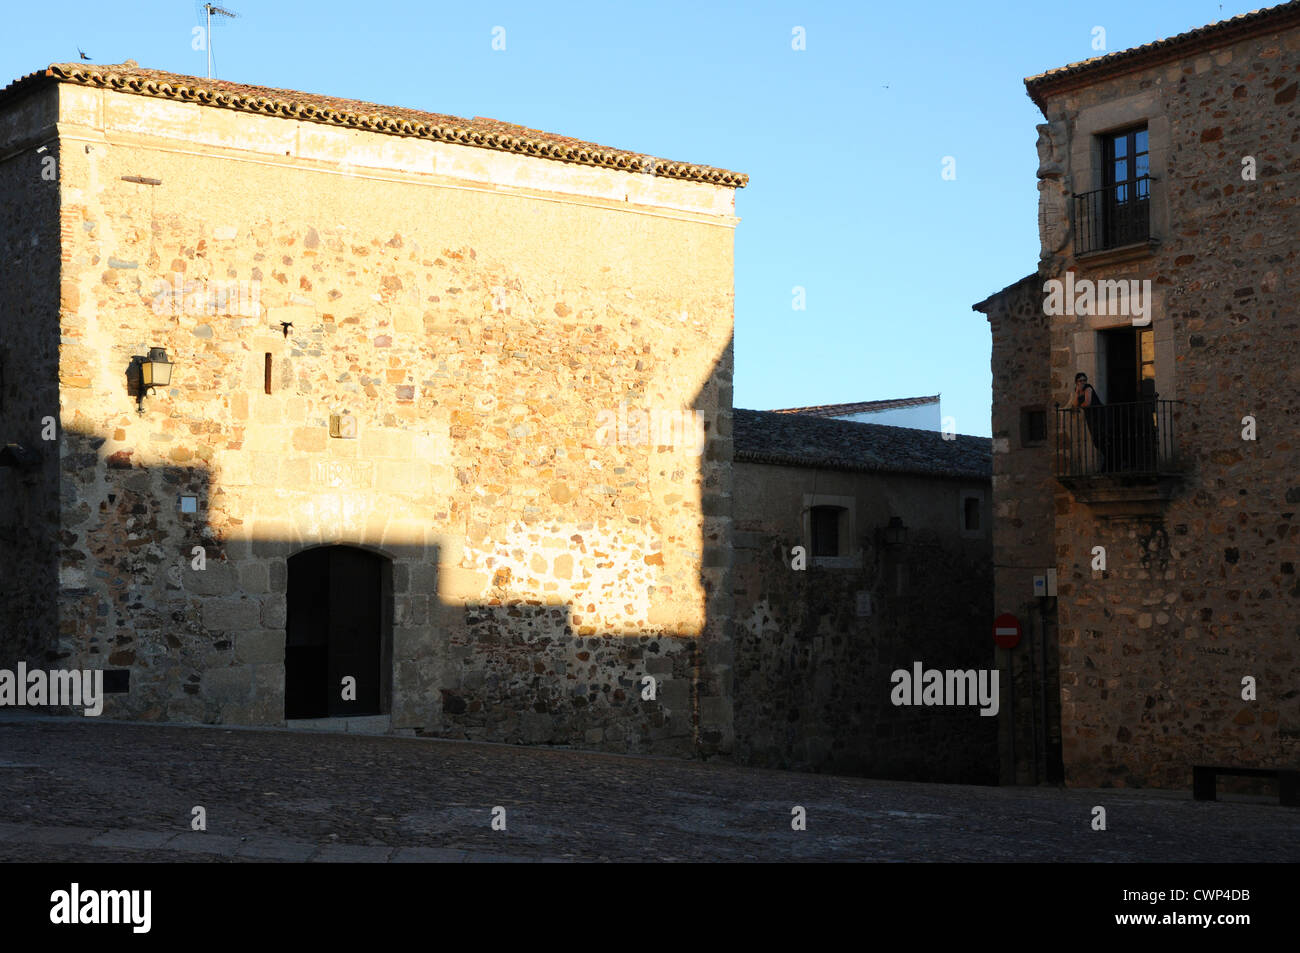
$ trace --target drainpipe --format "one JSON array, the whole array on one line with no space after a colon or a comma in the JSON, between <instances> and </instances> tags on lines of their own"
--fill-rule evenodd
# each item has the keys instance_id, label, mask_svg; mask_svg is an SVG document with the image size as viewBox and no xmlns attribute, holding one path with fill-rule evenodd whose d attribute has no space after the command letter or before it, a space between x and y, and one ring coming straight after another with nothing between
<instances>
[{"instance_id":1,"label":"drainpipe","mask_svg":"<svg viewBox=\"0 0 1300 953\"><path fill-rule=\"evenodd\" d=\"M1011 785L1015 785L1018 781L1018 775L1016 755L1016 736L1015 687L1016 683L1015 672L1015 659L1010 650L1003 649L1009 661L1008 670L1010 675L1009 696L1009 717L1010 729L1008 733L1009 742L1010 780Z\"/></svg>"},{"instance_id":2,"label":"drainpipe","mask_svg":"<svg viewBox=\"0 0 1300 953\"><path fill-rule=\"evenodd\" d=\"M1031 691L1035 709L1033 735L1034 745L1034 781L1036 785L1042 783L1042 775L1040 771L1040 757L1045 770L1044 734L1045 702L1042 692L1041 676L1045 669L1045 660L1038 651L1040 639L1034 637L1035 629L1040 634L1043 626L1041 605L1035 607L1031 615L1031 628L1029 648L1032 660L1036 655Z\"/></svg>"}]
</instances>

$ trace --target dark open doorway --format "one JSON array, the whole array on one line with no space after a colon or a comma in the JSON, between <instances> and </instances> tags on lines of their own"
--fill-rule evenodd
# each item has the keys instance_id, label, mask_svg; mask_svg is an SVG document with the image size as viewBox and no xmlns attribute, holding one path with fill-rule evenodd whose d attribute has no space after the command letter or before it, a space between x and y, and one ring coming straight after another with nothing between
<instances>
[{"instance_id":1,"label":"dark open doorway","mask_svg":"<svg viewBox=\"0 0 1300 953\"><path fill-rule=\"evenodd\" d=\"M1124 404L1155 399L1155 349L1154 334L1151 328L1126 327L1101 331L1104 361L1104 400L1109 404Z\"/></svg>"},{"instance_id":2,"label":"dark open doorway","mask_svg":"<svg viewBox=\"0 0 1300 953\"><path fill-rule=\"evenodd\" d=\"M391 683L391 563L381 556L351 546L328 546L300 552L288 559L287 628L285 664L285 718L294 719L383 714L389 710ZM344 690L344 678L355 678L354 692Z\"/></svg>"},{"instance_id":3,"label":"dark open doorway","mask_svg":"<svg viewBox=\"0 0 1300 953\"><path fill-rule=\"evenodd\" d=\"M1154 335L1151 328L1125 327L1101 332L1105 370L1104 382L1106 407L1102 411L1100 423L1104 431L1103 441L1104 469L1109 472L1145 472L1155 469L1157 451L1155 415L1156 408Z\"/></svg>"}]
</instances>

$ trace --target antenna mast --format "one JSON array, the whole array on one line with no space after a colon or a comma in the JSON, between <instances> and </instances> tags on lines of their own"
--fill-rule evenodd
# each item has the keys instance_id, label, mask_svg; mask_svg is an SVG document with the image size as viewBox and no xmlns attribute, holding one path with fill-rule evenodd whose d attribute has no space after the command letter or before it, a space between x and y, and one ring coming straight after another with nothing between
<instances>
[{"instance_id":1,"label":"antenna mast","mask_svg":"<svg viewBox=\"0 0 1300 953\"><path fill-rule=\"evenodd\" d=\"M212 39L211 22L213 14L230 18L237 18L238 14L208 2L203 4L206 15L207 78L212 80L212 66L213 62L212 51Z\"/></svg>"}]
</instances>

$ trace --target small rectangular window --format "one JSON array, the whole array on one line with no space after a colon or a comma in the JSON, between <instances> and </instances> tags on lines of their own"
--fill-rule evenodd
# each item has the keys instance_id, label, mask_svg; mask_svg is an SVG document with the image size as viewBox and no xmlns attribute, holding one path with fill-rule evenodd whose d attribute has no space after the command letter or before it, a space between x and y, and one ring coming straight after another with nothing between
<instances>
[{"instance_id":1,"label":"small rectangular window","mask_svg":"<svg viewBox=\"0 0 1300 953\"><path fill-rule=\"evenodd\" d=\"M985 491L976 489L968 489L960 491L959 500L958 518L961 535L967 538L983 538L986 534L983 516L983 510L985 498Z\"/></svg>"},{"instance_id":2,"label":"small rectangular window","mask_svg":"<svg viewBox=\"0 0 1300 953\"><path fill-rule=\"evenodd\" d=\"M843 508L834 506L814 506L811 511L812 553L813 557L835 557L840 555L840 528L841 514L845 512Z\"/></svg>"},{"instance_id":3,"label":"small rectangular window","mask_svg":"<svg viewBox=\"0 0 1300 953\"><path fill-rule=\"evenodd\" d=\"M272 393L272 355L269 351L265 353L264 376L264 392L268 395Z\"/></svg>"},{"instance_id":4,"label":"small rectangular window","mask_svg":"<svg viewBox=\"0 0 1300 953\"><path fill-rule=\"evenodd\" d=\"M1047 437L1047 418L1046 409L1041 406L1021 407L1020 417L1021 447L1030 447L1045 444Z\"/></svg>"}]
</instances>

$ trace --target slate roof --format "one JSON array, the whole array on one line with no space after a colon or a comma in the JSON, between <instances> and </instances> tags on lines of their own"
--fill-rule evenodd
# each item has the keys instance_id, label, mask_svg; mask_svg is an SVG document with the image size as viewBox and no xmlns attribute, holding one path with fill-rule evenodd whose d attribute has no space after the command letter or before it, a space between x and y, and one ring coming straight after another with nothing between
<instances>
[{"instance_id":1,"label":"slate roof","mask_svg":"<svg viewBox=\"0 0 1300 953\"><path fill-rule=\"evenodd\" d=\"M735 409L733 413L734 456L736 461L824 469L952 477L990 480L992 441L988 438L960 435L946 441L939 432L776 412Z\"/></svg>"},{"instance_id":2,"label":"slate roof","mask_svg":"<svg viewBox=\"0 0 1300 953\"><path fill-rule=\"evenodd\" d=\"M1232 43L1249 36L1300 25L1300 0L1291 0L1286 3L1245 13L1170 37L1052 69L1024 80L1029 95L1040 108L1049 93L1084 85L1098 78L1140 70L1187 55L1191 52Z\"/></svg>"},{"instance_id":3,"label":"slate roof","mask_svg":"<svg viewBox=\"0 0 1300 953\"><path fill-rule=\"evenodd\" d=\"M662 177L691 180L739 188L747 185L749 176L729 170L674 161L604 146L485 117L463 118L310 93L257 86L146 69L129 60L122 64L56 63L12 82L0 92L0 104L49 82L63 82L135 94L402 136L429 139Z\"/></svg>"},{"instance_id":4,"label":"slate roof","mask_svg":"<svg viewBox=\"0 0 1300 953\"><path fill-rule=\"evenodd\" d=\"M836 417L849 414L867 412L877 412L892 409L940 403L940 394L931 396L883 400L781 409L777 409L770 412L785 414L797 414L826 417Z\"/></svg>"}]
</instances>

